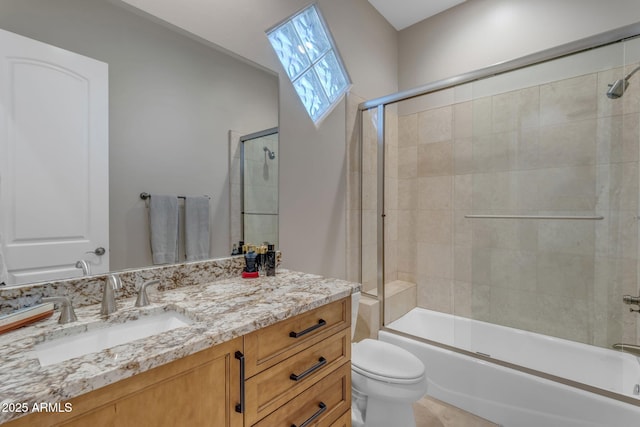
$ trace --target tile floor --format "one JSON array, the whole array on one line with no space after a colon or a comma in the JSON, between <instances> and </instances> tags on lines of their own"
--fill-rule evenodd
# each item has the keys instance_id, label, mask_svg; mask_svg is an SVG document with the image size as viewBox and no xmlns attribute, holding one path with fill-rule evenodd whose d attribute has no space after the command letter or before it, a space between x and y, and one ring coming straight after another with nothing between
<instances>
[{"instance_id":1,"label":"tile floor","mask_svg":"<svg viewBox=\"0 0 640 427\"><path fill-rule=\"evenodd\" d=\"M416 414L416 427L498 427L499 425L443 402L429 397L424 397L413 405L415 416Z\"/></svg>"}]
</instances>

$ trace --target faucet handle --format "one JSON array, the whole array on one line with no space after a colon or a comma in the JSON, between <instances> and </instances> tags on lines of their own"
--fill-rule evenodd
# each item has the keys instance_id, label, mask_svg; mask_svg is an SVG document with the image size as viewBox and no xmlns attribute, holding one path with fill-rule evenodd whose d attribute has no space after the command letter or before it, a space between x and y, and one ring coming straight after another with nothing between
<instances>
[{"instance_id":1,"label":"faucet handle","mask_svg":"<svg viewBox=\"0 0 640 427\"><path fill-rule=\"evenodd\" d=\"M77 321L77 317L76 316L71 302L69 298L65 296L55 296L53 297L43 297L41 301L44 303L51 302L59 304L61 313L59 318L58 323L63 324L69 323Z\"/></svg>"},{"instance_id":2,"label":"faucet handle","mask_svg":"<svg viewBox=\"0 0 640 427\"><path fill-rule=\"evenodd\" d=\"M149 286L154 285L159 283L159 280L149 280L151 281L144 282L140 287L138 292L138 296L136 301L135 304L136 307L141 307L146 306L150 304L146 291L146 288Z\"/></svg>"}]
</instances>

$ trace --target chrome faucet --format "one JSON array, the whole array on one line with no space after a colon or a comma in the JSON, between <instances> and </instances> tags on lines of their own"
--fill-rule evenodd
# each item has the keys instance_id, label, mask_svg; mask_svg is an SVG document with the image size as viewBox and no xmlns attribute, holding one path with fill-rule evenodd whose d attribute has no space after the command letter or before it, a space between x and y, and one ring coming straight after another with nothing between
<instances>
[{"instance_id":1,"label":"chrome faucet","mask_svg":"<svg viewBox=\"0 0 640 427\"><path fill-rule=\"evenodd\" d=\"M115 297L115 290L122 288L121 280L117 274L110 274L107 279L104 285L103 292L101 311L101 315L108 315L116 311L117 307Z\"/></svg>"},{"instance_id":2,"label":"chrome faucet","mask_svg":"<svg viewBox=\"0 0 640 427\"><path fill-rule=\"evenodd\" d=\"M57 303L60 307L61 314L59 318L58 323L63 324L69 323L77 321L77 318L74 311L73 307L69 298L65 296L56 296L52 297L43 297L41 301L44 303L50 302Z\"/></svg>"},{"instance_id":3,"label":"chrome faucet","mask_svg":"<svg viewBox=\"0 0 640 427\"><path fill-rule=\"evenodd\" d=\"M154 285L159 283L159 280L153 280L145 282L141 285L138 294L135 304L136 307L141 307L146 306L150 304L146 291L146 288L149 286Z\"/></svg>"},{"instance_id":4,"label":"chrome faucet","mask_svg":"<svg viewBox=\"0 0 640 427\"><path fill-rule=\"evenodd\" d=\"M91 270L90 265L86 260L82 259L78 261L77 261L75 265L76 268L82 269L83 273L83 276L86 276L91 275Z\"/></svg>"}]
</instances>

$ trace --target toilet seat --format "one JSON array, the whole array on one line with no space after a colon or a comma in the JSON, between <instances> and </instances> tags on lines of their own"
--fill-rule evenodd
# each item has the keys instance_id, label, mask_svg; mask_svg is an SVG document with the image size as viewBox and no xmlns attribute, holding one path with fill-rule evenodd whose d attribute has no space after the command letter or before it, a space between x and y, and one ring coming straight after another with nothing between
<instances>
[{"instance_id":1,"label":"toilet seat","mask_svg":"<svg viewBox=\"0 0 640 427\"><path fill-rule=\"evenodd\" d=\"M381 341L370 339L366 339L353 345L352 352L352 370L368 378L388 383L397 384L415 384L424 380L425 370L423 363L417 357L406 350L394 345Z\"/></svg>"}]
</instances>

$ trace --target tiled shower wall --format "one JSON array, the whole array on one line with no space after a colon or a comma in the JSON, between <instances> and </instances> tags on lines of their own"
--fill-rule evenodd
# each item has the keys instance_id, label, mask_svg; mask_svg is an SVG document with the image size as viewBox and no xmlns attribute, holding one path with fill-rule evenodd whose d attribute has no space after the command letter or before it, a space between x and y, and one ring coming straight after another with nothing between
<instances>
[{"instance_id":1,"label":"tiled shower wall","mask_svg":"<svg viewBox=\"0 0 640 427\"><path fill-rule=\"evenodd\" d=\"M622 301L622 294L638 295L638 228L640 84L632 85L619 101L606 98L607 85L632 70L632 66L588 74L469 100L420 109L401 105L386 109L385 282L397 279L417 283L418 306L606 347L616 342L637 343L640 326L637 313L630 313ZM365 289L375 288L376 156L376 113L370 111L363 113L362 192L362 280ZM543 220L467 219L465 214L576 215L602 215L605 220Z\"/></svg>"}]
</instances>

